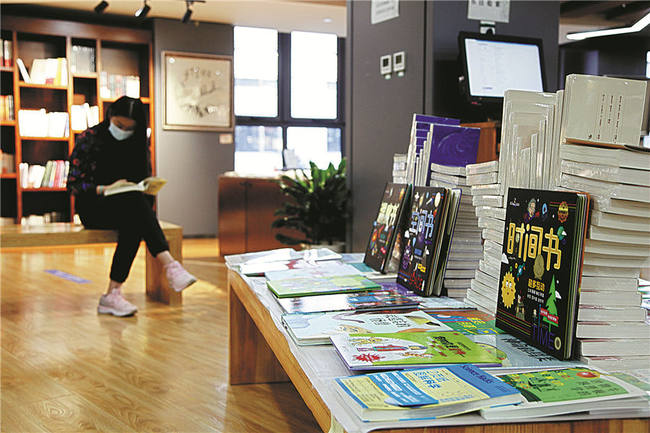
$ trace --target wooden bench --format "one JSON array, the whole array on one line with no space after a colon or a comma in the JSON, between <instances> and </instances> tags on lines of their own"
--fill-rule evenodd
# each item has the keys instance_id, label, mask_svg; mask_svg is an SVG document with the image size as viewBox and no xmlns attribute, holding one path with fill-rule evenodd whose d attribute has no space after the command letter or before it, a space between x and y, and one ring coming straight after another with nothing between
<instances>
[{"instance_id":1,"label":"wooden bench","mask_svg":"<svg viewBox=\"0 0 650 433\"><path fill-rule=\"evenodd\" d=\"M0 248L47 246L74 245L117 242L117 232L113 230L86 229L81 225L66 223L51 223L43 225L31 226L12 225L8 226L0 226ZM161 265L147 250L146 257L146 294L152 300L171 305L182 305L182 294L173 290L169 286ZM169 244L171 255L182 264L182 227L177 225L165 222L159 222Z\"/></svg>"}]
</instances>

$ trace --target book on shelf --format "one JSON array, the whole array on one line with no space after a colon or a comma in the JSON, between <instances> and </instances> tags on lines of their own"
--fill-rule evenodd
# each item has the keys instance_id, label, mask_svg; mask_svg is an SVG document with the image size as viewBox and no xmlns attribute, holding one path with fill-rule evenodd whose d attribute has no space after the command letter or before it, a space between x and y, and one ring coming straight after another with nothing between
<instances>
[{"instance_id":1,"label":"book on shelf","mask_svg":"<svg viewBox=\"0 0 650 433\"><path fill-rule=\"evenodd\" d=\"M71 127L73 131L83 131L88 128L92 127L99 123L99 106L91 106L87 103L80 105L71 105Z\"/></svg>"},{"instance_id":2,"label":"book on shelf","mask_svg":"<svg viewBox=\"0 0 650 433\"><path fill-rule=\"evenodd\" d=\"M496 326L561 359L571 358L578 307L578 295L589 204L589 198L586 194L510 188L507 199L506 226L503 236L503 251L501 263L496 318Z\"/></svg>"},{"instance_id":3,"label":"book on shelf","mask_svg":"<svg viewBox=\"0 0 650 433\"><path fill-rule=\"evenodd\" d=\"M2 66L9 67L13 66L13 41L6 39L0 39L2 46L1 45L2 51Z\"/></svg>"},{"instance_id":4,"label":"book on shelf","mask_svg":"<svg viewBox=\"0 0 650 433\"><path fill-rule=\"evenodd\" d=\"M331 294L298 297L280 298L278 302L286 313L313 313L343 311L364 311L387 310L408 309L417 308L419 304L419 300L417 296L411 296L393 288L386 288L382 281L381 288L362 292Z\"/></svg>"},{"instance_id":5,"label":"book on shelf","mask_svg":"<svg viewBox=\"0 0 650 433\"><path fill-rule=\"evenodd\" d=\"M346 366L351 370L380 370L424 367L437 364L458 364L467 363L479 366L495 367L502 366L495 354L489 352L458 331L447 331L437 332L426 332L340 334L331 336L332 343Z\"/></svg>"},{"instance_id":6,"label":"book on shelf","mask_svg":"<svg viewBox=\"0 0 650 433\"><path fill-rule=\"evenodd\" d=\"M460 201L460 192L449 188L429 187L413 187L412 197L407 226L402 236L404 245L397 278L399 284L423 296L440 295L450 245Z\"/></svg>"},{"instance_id":7,"label":"book on shelf","mask_svg":"<svg viewBox=\"0 0 650 433\"><path fill-rule=\"evenodd\" d=\"M387 183L380 204L376 219L374 220L363 262L372 268L380 272L385 272L391 268L397 268L397 263L393 266L389 266L393 256L393 250L396 244L397 233L402 229L404 220L408 213L410 201L411 186L406 184L401 184Z\"/></svg>"},{"instance_id":8,"label":"book on shelf","mask_svg":"<svg viewBox=\"0 0 650 433\"><path fill-rule=\"evenodd\" d=\"M0 120L14 120L15 117L14 112L14 100L13 95L0 95Z\"/></svg>"},{"instance_id":9,"label":"book on shelf","mask_svg":"<svg viewBox=\"0 0 650 433\"><path fill-rule=\"evenodd\" d=\"M16 173L15 160L15 154L11 153L3 152L0 149L1 163L1 171L3 174Z\"/></svg>"},{"instance_id":10,"label":"book on shelf","mask_svg":"<svg viewBox=\"0 0 650 433\"><path fill-rule=\"evenodd\" d=\"M465 364L429 368L416 370L392 371L345 377L335 379L337 392L343 399L346 405L363 421L380 421L439 418L474 411L484 407L497 406L518 403L522 399L520 393L515 389L475 366Z\"/></svg>"},{"instance_id":11,"label":"book on shelf","mask_svg":"<svg viewBox=\"0 0 650 433\"><path fill-rule=\"evenodd\" d=\"M21 58L17 58L16 60L22 79L25 83L31 84L32 82L31 78L27 69L22 59Z\"/></svg>"},{"instance_id":12,"label":"book on shelf","mask_svg":"<svg viewBox=\"0 0 650 433\"><path fill-rule=\"evenodd\" d=\"M96 63L95 48L93 47L77 45L72 45L70 64L70 69L73 74L88 74L96 72Z\"/></svg>"},{"instance_id":13,"label":"book on shelf","mask_svg":"<svg viewBox=\"0 0 650 433\"><path fill-rule=\"evenodd\" d=\"M314 345L331 344L330 336L339 334L362 333L397 333L423 331L446 331L451 329L423 311L413 310L406 312L387 312L383 311L371 312L346 311L342 312L283 314L282 319L283 324L298 345Z\"/></svg>"},{"instance_id":14,"label":"book on shelf","mask_svg":"<svg viewBox=\"0 0 650 433\"><path fill-rule=\"evenodd\" d=\"M495 407L481 409L481 416L489 420L506 420L557 415L601 409L643 407L647 408L648 404L644 391L616 377L592 368L578 367L568 368L500 374L496 373L496 377L520 391L524 401L518 405Z\"/></svg>"},{"instance_id":15,"label":"book on shelf","mask_svg":"<svg viewBox=\"0 0 650 433\"><path fill-rule=\"evenodd\" d=\"M124 180L113 184L104 190L103 195L106 196L129 192L142 192L151 195L156 195L167 182L167 180L159 177L151 176L153 177L148 177L137 183Z\"/></svg>"},{"instance_id":16,"label":"book on shelf","mask_svg":"<svg viewBox=\"0 0 650 433\"><path fill-rule=\"evenodd\" d=\"M642 127L643 115L647 85L646 81L576 74L571 74L566 77L564 97L564 116L562 124L562 141L565 142L622 148L626 146L638 146Z\"/></svg>"},{"instance_id":17,"label":"book on shelf","mask_svg":"<svg viewBox=\"0 0 650 433\"><path fill-rule=\"evenodd\" d=\"M43 108L38 110L30 109L20 109L18 113L18 125L21 136L34 137L49 137L64 138L69 135L69 118L67 112L48 112Z\"/></svg>"},{"instance_id":18,"label":"book on shelf","mask_svg":"<svg viewBox=\"0 0 650 433\"><path fill-rule=\"evenodd\" d=\"M49 58L43 59L38 58L33 59L29 74L30 82L34 84L49 85L67 86L68 82L67 59L63 58Z\"/></svg>"},{"instance_id":19,"label":"book on shelf","mask_svg":"<svg viewBox=\"0 0 650 433\"><path fill-rule=\"evenodd\" d=\"M269 289L275 294L277 298L285 298L326 294L368 291L367 290L380 288L380 285L357 273L352 275L347 275L320 277L307 277L293 278L281 280L267 280L266 283Z\"/></svg>"},{"instance_id":20,"label":"book on shelf","mask_svg":"<svg viewBox=\"0 0 650 433\"><path fill-rule=\"evenodd\" d=\"M128 96L134 98L140 98L140 76L127 76L116 74L112 74L105 71L100 72L100 97L106 99L117 98L123 96Z\"/></svg>"}]
</instances>

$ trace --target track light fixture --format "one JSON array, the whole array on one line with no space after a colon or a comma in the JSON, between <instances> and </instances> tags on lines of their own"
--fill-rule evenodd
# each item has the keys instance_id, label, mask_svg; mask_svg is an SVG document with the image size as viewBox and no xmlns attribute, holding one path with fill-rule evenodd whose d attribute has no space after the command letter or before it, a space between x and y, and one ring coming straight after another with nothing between
<instances>
[{"instance_id":1,"label":"track light fixture","mask_svg":"<svg viewBox=\"0 0 650 433\"><path fill-rule=\"evenodd\" d=\"M108 2L106 0L102 0L96 5L94 9L97 14L99 14L103 13L105 9L109 6Z\"/></svg>"},{"instance_id":2,"label":"track light fixture","mask_svg":"<svg viewBox=\"0 0 650 433\"><path fill-rule=\"evenodd\" d=\"M134 13L136 17L144 19L151 9L151 7L147 4L147 0L144 0L143 5L143 6Z\"/></svg>"},{"instance_id":3,"label":"track light fixture","mask_svg":"<svg viewBox=\"0 0 650 433\"><path fill-rule=\"evenodd\" d=\"M192 13L193 12L191 7L194 1L190 0L186 0L186 11L181 19L182 23L186 23L190 20Z\"/></svg>"},{"instance_id":4,"label":"track light fixture","mask_svg":"<svg viewBox=\"0 0 650 433\"><path fill-rule=\"evenodd\" d=\"M622 34L638 32L646 28L650 23L650 12L633 25L627 27L588 31L572 33L567 34L567 39L576 40L581 40L589 38Z\"/></svg>"}]
</instances>

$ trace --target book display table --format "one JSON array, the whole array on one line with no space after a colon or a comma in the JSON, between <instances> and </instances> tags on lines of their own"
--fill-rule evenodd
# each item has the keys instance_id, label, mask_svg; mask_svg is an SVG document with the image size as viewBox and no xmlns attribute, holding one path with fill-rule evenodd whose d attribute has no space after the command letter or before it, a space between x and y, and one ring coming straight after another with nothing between
<instances>
[{"instance_id":1,"label":"book display table","mask_svg":"<svg viewBox=\"0 0 650 433\"><path fill-rule=\"evenodd\" d=\"M229 268L228 273L229 303L229 379L231 385L276 382L291 380L324 432L365 432L378 429L389 432L465 433L578 432L650 432L650 419L633 418L639 413L605 415L579 414L546 418L528 419L522 422L495 424L475 413L439 419L398 422L363 423L348 409L335 391L333 378L351 375L331 345L313 346L298 346L287 333L281 322L282 309L266 286L265 277L246 277Z\"/></svg>"}]
</instances>

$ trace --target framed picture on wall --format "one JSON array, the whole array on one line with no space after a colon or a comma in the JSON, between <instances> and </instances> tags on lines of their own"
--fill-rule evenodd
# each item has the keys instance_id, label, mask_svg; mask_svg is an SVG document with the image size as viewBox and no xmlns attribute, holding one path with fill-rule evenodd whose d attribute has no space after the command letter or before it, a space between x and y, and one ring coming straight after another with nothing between
<instances>
[{"instance_id":1,"label":"framed picture on wall","mask_svg":"<svg viewBox=\"0 0 650 433\"><path fill-rule=\"evenodd\" d=\"M231 56L226 56L168 51L162 51L163 97L163 129L180 130L233 131L234 127L233 92L233 61Z\"/></svg>"}]
</instances>

